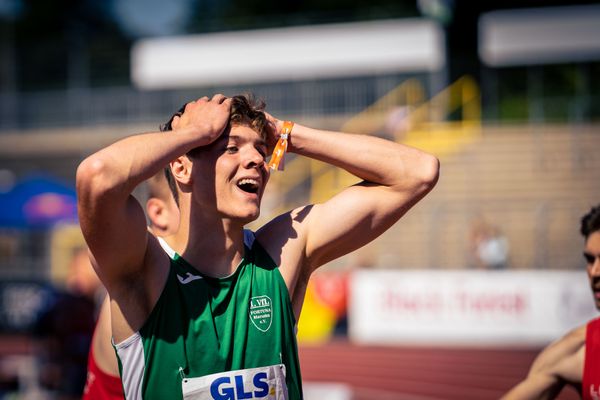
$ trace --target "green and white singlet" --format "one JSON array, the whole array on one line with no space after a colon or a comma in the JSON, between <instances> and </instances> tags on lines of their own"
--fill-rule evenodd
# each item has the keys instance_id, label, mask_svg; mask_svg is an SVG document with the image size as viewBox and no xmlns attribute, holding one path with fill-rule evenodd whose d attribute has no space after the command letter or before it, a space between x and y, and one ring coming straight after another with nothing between
<instances>
[{"instance_id":1,"label":"green and white singlet","mask_svg":"<svg viewBox=\"0 0 600 400\"><path fill-rule=\"evenodd\" d=\"M130 400L147 399L233 400L244 399L302 399L301 380L295 332L295 320L288 290L276 264L256 240L247 241L243 260L231 276L223 278L211 278L201 274L177 254L173 257L167 282L159 299L147 320L138 332L115 346L126 398Z\"/></svg>"}]
</instances>

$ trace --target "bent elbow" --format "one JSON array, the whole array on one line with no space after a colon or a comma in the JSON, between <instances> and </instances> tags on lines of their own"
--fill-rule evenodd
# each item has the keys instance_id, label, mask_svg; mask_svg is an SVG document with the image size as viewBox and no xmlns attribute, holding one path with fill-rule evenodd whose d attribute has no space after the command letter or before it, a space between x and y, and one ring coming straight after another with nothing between
<instances>
[{"instance_id":1,"label":"bent elbow","mask_svg":"<svg viewBox=\"0 0 600 400\"><path fill-rule=\"evenodd\" d=\"M80 202L84 201L89 201L95 198L101 197L105 194L110 191L109 177L111 172L107 171L106 164L102 159L94 155L92 155L81 162L78 167L76 173L76 190Z\"/></svg>"},{"instance_id":2,"label":"bent elbow","mask_svg":"<svg viewBox=\"0 0 600 400\"><path fill-rule=\"evenodd\" d=\"M440 169L440 162L438 158L432 155L427 154L423 156L424 158L421 166L419 169L419 180L420 184L427 193L434 188L437 183L439 179Z\"/></svg>"}]
</instances>

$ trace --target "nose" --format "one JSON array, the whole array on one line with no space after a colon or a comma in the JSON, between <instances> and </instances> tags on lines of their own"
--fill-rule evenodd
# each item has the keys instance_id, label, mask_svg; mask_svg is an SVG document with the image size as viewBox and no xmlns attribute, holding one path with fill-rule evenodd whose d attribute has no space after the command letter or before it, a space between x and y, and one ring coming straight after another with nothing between
<instances>
[{"instance_id":1,"label":"nose","mask_svg":"<svg viewBox=\"0 0 600 400\"><path fill-rule=\"evenodd\" d=\"M257 149L253 148L249 150L245 158L244 166L247 168L253 168L262 167L265 163L265 158Z\"/></svg>"}]
</instances>

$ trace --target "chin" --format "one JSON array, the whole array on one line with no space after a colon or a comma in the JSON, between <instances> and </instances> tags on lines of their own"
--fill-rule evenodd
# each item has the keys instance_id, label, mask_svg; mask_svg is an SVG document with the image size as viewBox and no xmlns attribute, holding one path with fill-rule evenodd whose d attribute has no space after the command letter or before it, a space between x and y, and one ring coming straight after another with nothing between
<instances>
[{"instance_id":1,"label":"chin","mask_svg":"<svg viewBox=\"0 0 600 400\"><path fill-rule=\"evenodd\" d=\"M244 224L250 223L258 219L260 215L260 211L256 211L251 211L247 213L240 215L236 216L238 218L244 222Z\"/></svg>"}]
</instances>

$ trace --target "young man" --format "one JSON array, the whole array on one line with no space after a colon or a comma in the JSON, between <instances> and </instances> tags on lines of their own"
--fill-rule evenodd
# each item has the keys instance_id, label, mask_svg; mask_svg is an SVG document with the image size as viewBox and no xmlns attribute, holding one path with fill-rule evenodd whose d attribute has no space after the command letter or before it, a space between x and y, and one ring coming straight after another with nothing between
<instances>
[{"instance_id":1,"label":"young man","mask_svg":"<svg viewBox=\"0 0 600 400\"><path fill-rule=\"evenodd\" d=\"M317 267L363 246L379 236L431 190L438 179L439 162L435 157L405 146L374 137L317 130L277 120L241 96L230 98L217 94L211 99L204 97L190 103L170 121L171 132L147 133L126 138L86 158L77 169L77 185L81 226L111 300L112 331L121 366L121 372L126 398L238 399L243 398L302 399L302 390L294 328L301 310L308 278ZM323 203L305 206L283 214L258 229L251 244L244 240L244 226L259 217L260 203L270 174L265 159L280 138L283 127L289 130L288 151L343 168L364 180ZM130 194L136 185L169 163L181 216L179 229L174 238L181 255L171 262L154 237L146 231L143 210Z\"/></svg>"},{"instance_id":2,"label":"young man","mask_svg":"<svg viewBox=\"0 0 600 400\"><path fill-rule=\"evenodd\" d=\"M597 318L577 328L567 334L559 340L551 344L542 351L533 363L526 379L520 383L504 396L504 400L533 399L553 399L559 394L565 385L569 385L575 388L585 400L600 399L600 318ZM583 253L587 264L587 271L596 306L600 311L600 203L582 218L580 231L585 239L584 249Z\"/></svg>"},{"instance_id":3,"label":"young man","mask_svg":"<svg viewBox=\"0 0 600 400\"><path fill-rule=\"evenodd\" d=\"M88 356L88 366L87 377L82 400L100 400L123 399L124 395L115 352L111 342L110 305L107 297L103 303L99 314ZM146 212L149 222L149 230L158 237L166 252L173 258L174 252L168 242L170 237L177 231L179 224L179 211L166 179L164 171L160 171L145 182L147 190Z\"/></svg>"}]
</instances>

